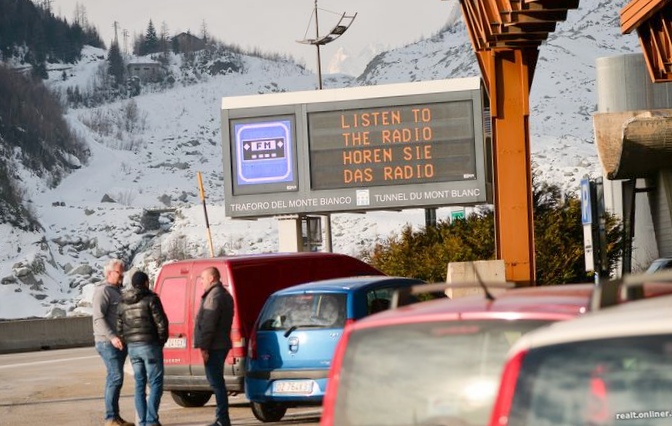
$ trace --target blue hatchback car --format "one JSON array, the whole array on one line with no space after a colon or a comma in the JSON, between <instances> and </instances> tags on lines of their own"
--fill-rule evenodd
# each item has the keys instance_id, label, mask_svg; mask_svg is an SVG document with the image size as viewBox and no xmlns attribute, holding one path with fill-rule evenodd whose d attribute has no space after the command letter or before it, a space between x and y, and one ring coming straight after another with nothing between
<instances>
[{"instance_id":1,"label":"blue hatchback car","mask_svg":"<svg viewBox=\"0 0 672 426\"><path fill-rule=\"evenodd\" d=\"M249 341L245 380L245 392L256 418L263 422L278 422L290 407L321 404L326 388L328 374L334 352L346 324L382 310L388 309L395 289L412 286L424 282L418 279L384 276L359 276L318 281L294 286L276 292L269 296L258 317Z\"/></svg>"}]
</instances>

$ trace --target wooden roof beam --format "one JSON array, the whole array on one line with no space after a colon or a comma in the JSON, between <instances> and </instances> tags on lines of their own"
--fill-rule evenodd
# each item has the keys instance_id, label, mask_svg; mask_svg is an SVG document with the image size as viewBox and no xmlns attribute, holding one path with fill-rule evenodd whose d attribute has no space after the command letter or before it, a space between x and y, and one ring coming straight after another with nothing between
<instances>
[{"instance_id":1,"label":"wooden roof beam","mask_svg":"<svg viewBox=\"0 0 672 426\"><path fill-rule=\"evenodd\" d=\"M527 33L534 34L545 33L547 34L555 31L556 23L554 22L531 22L527 23L519 22L512 23L506 23L501 26L501 31L496 35L508 33L514 34Z\"/></svg>"},{"instance_id":2,"label":"wooden roof beam","mask_svg":"<svg viewBox=\"0 0 672 426\"><path fill-rule=\"evenodd\" d=\"M502 21L507 22L547 22L551 21L556 22L566 20L567 10L557 9L551 10L524 10L502 11L501 12Z\"/></svg>"},{"instance_id":3,"label":"wooden roof beam","mask_svg":"<svg viewBox=\"0 0 672 426\"><path fill-rule=\"evenodd\" d=\"M653 82L672 82L672 0L633 0L621 10L621 31L626 34L636 29L649 73Z\"/></svg>"},{"instance_id":4,"label":"wooden roof beam","mask_svg":"<svg viewBox=\"0 0 672 426\"><path fill-rule=\"evenodd\" d=\"M527 47L531 44L540 44L547 39L548 33L539 33L535 34L527 33L520 33L516 34L499 34L489 43L493 46L501 47L504 42L508 46L514 47L519 44L523 44Z\"/></svg>"},{"instance_id":5,"label":"wooden roof beam","mask_svg":"<svg viewBox=\"0 0 672 426\"><path fill-rule=\"evenodd\" d=\"M658 12L664 9L670 2L670 0L657 0L653 1L649 0L633 0L620 11L621 28L622 34L628 34L634 30Z\"/></svg>"},{"instance_id":6,"label":"wooden roof beam","mask_svg":"<svg viewBox=\"0 0 672 426\"><path fill-rule=\"evenodd\" d=\"M518 3L522 3L523 8L531 9L535 8L552 9L577 9L579 5L579 0L510 0L512 4Z\"/></svg>"}]
</instances>

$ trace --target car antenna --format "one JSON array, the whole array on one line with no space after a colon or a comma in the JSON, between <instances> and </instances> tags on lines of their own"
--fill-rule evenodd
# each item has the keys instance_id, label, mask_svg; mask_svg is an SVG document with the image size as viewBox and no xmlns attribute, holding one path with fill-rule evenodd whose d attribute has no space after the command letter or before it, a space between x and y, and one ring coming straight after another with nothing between
<instances>
[{"instance_id":1,"label":"car antenna","mask_svg":"<svg viewBox=\"0 0 672 426\"><path fill-rule=\"evenodd\" d=\"M483 281L477 269L475 268L474 267L474 272L476 276L478 282L480 286L483 290L485 294L487 300L492 301L496 300L495 299L495 298L489 291L487 287Z\"/></svg>"}]
</instances>

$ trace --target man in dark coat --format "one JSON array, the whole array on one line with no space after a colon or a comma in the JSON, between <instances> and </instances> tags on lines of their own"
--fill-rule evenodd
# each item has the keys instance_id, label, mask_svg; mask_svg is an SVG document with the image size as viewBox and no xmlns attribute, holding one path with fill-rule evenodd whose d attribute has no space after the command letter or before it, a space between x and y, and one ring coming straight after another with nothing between
<instances>
[{"instance_id":1,"label":"man in dark coat","mask_svg":"<svg viewBox=\"0 0 672 426\"><path fill-rule=\"evenodd\" d=\"M200 308L196 317L194 335L194 346L200 349L205 366L206 377L215 394L217 406L216 411L216 421L209 426L230 426L227 392L224 377L224 363L227 355L232 346L230 335L234 312L234 304L232 296L222 285L219 269L213 267L208 267L200 273L204 292L202 296Z\"/></svg>"},{"instance_id":2,"label":"man in dark coat","mask_svg":"<svg viewBox=\"0 0 672 426\"><path fill-rule=\"evenodd\" d=\"M168 320L158 295L149 289L149 279L146 273L138 271L132 276L132 288L123 293L121 302L118 308L117 330L120 336L127 346L135 378L135 404L140 426L160 426L158 412L163 389L164 364L163 359L163 347L168 338ZM149 398L145 395L148 382L150 387Z\"/></svg>"}]
</instances>

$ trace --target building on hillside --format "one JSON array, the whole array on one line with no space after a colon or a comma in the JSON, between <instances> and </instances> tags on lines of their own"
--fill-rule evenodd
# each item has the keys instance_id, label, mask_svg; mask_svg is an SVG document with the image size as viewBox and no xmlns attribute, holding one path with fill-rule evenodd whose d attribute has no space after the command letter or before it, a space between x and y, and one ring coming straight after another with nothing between
<instances>
[{"instance_id":1,"label":"building on hillside","mask_svg":"<svg viewBox=\"0 0 672 426\"><path fill-rule=\"evenodd\" d=\"M137 77L142 83L155 82L160 81L163 76L163 71L159 62L132 62L127 65L128 73L130 78Z\"/></svg>"},{"instance_id":2,"label":"building on hillside","mask_svg":"<svg viewBox=\"0 0 672 426\"><path fill-rule=\"evenodd\" d=\"M191 34L187 32L182 32L172 38L173 51L177 53L181 53L192 52L204 49L206 44L204 40Z\"/></svg>"}]
</instances>

